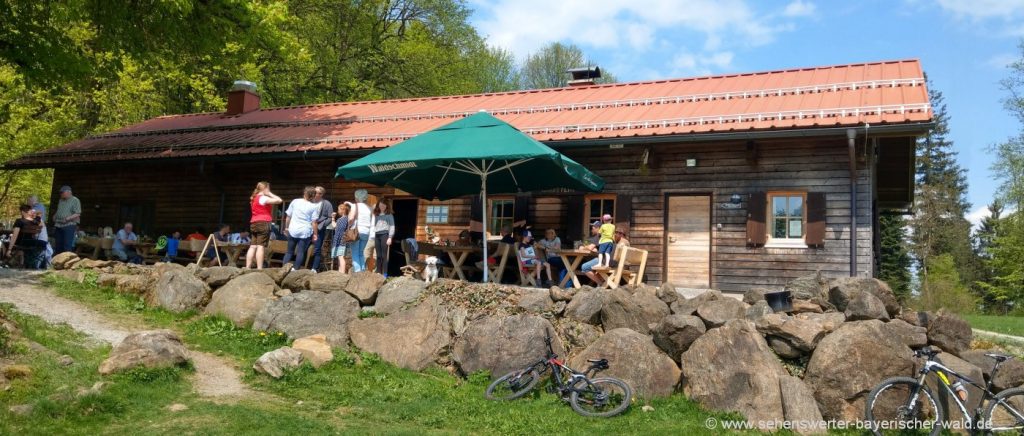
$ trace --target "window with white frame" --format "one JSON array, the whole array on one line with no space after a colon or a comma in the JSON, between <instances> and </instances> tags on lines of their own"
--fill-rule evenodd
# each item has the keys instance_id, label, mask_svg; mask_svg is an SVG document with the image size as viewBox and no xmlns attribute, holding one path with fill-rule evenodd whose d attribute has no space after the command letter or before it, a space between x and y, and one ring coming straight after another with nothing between
<instances>
[{"instance_id":1,"label":"window with white frame","mask_svg":"<svg viewBox=\"0 0 1024 436\"><path fill-rule=\"evenodd\" d=\"M449 205L428 205L426 209L426 224L447 224L449 221Z\"/></svg>"},{"instance_id":2,"label":"window with white frame","mask_svg":"<svg viewBox=\"0 0 1024 436\"><path fill-rule=\"evenodd\" d=\"M489 233L494 234L498 234L502 228L507 226L510 230L513 226L514 220L515 199L511 198L504 199L501 198L489 200L488 229Z\"/></svg>"},{"instance_id":3,"label":"window with white frame","mask_svg":"<svg viewBox=\"0 0 1024 436\"><path fill-rule=\"evenodd\" d=\"M802 242L806 231L806 193L796 192L780 192L776 193L769 193L768 197L769 203L769 235L771 240Z\"/></svg>"},{"instance_id":4,"label":"window with white frame","mask_svg":"<svg viewBox=\"0 0 1024 436\"><path fill-rule=\"evenodd\" d=\"M612 222L615 223L615 206L616 196L613 194L597 194L586 196L586 220L583 229L589 228L590 223L597 221L601 221L602 216L606 214L612 216Z\"/></svg>"}]
</instances>

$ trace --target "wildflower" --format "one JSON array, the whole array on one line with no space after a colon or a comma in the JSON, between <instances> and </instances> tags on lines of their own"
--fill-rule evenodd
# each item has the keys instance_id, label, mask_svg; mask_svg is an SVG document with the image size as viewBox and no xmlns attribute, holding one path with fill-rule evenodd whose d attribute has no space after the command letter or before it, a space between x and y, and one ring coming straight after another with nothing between
<instances>
[{"instance_id":1,"label":"wildflower","mask_svg":"<svg viewBox=\"0 0 1024 436\"><path fill-rule=\"evenodd\" d=\"M262 330L259 334L261 335L259 336L266 336L266 332L262 332Z\"/></svg>"}]
</instances>

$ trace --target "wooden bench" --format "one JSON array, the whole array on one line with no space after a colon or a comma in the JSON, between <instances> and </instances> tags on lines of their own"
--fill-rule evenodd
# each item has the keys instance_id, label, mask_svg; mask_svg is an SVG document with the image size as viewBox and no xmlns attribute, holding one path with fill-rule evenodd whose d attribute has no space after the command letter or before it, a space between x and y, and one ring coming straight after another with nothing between
<instances>
[{"instance_id":1,"label":"wooden bench","mask_svg":"<svg viewBox=\"0 0 1024 436\"><path fill-rule=\"evenodd\" d=\"M511 244L500 242L494 255L496 260L493 266L489 262L485 265L488 269L488 281L496 284L500 284L507 266L511 251L513 251L513 244Z\"/></svg>"},{"instance_id":2,"label":"wooden bench","mask_svg":"<svg viewBox=\"0 0 1024 436\"><path fill-rule=\"evenodd\" d=\"M604 287L615 289L624 281L628 286L637 286L643 282L643 277L645 272L648 255L648 251L632 247L618 245L612 258L618 263L612 268L600 267L596 267L592 270L604 279Z\"/></svg>"}]
</instances>

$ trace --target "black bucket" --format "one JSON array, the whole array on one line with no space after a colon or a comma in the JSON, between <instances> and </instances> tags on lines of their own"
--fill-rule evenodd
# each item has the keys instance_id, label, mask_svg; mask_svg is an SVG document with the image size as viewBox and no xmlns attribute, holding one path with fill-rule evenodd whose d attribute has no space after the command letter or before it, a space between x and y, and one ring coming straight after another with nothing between
<instances>
[{"instance_id":1,"label":"black bucket","mask_svg":"<svg viewBox=\"0 0 1024 436\"><path fill-rule=\"evenodd\" d=\"M765 293L764 296L766 301L775 313L786 312L792 310L792 296L790 291L781 291L779 292Z\"/></svg>"}]
</instances>

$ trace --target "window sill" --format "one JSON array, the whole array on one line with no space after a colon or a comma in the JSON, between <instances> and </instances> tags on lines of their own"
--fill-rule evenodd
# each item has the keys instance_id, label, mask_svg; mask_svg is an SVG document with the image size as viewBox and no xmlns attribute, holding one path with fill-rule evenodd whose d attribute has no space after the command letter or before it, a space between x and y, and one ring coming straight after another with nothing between
<instances>
[{"instance_id":1,"label":"window sill","mask_svg":"<svg viewBox=\"0 0 1024 436\"><path fill-rule=\"evenodd\" d=\"M766 248L775 248L798 249L805 249L809 248L806 244L803 239L778 239L774 240L770 240L763 246Z\"/></svg>"}]
</instances>

